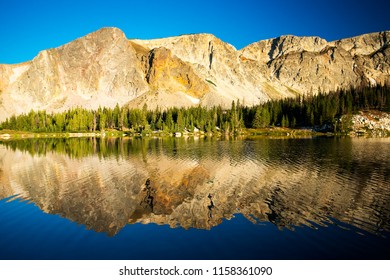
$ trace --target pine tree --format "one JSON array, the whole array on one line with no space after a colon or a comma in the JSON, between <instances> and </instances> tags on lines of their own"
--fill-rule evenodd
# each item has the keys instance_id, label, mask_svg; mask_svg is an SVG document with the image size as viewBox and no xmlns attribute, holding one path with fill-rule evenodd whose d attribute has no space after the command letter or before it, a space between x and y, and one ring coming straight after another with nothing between
<instances>
[{"instance_id":1,"label":"pine tree","mask_svg":"<svg viewBox=\"0 0 390 280\"><path fill-rule=\"evenodd\" d=\"M182 132L184 130L183 119L182 113L181 110L179 110L177 115L177 119L176 122L177 126L176 130L179 132Z\"/></svg>"},{"instance_id":2,"label":"pine tree","mask_svg":"<svg viewBox=\"0 0 390 280\"><path fill-rule=\"evenodd\" d=\"M156 128L159 130L163 130L163 121L161 115L160 116L157 121L156 124Z\"/></svg>"},{"instance_id":3,"label":"pine tree","mask_svg":"<svg viewBox=\"0 0 390 280\"><path fill-rule=\"evenodd\" d=\"M172 111L171 110L167 110L169 111L166 113L165 125L167 126L167 130L171 131L171 133L174 129L174 123L172 115Z\"/></svg>"},{"instance_id":4,"label":"pine tree","mask_svg":"<svg viewBox=\"0 0 390 280\"><path fill-rule=\"evenodd\" d=\"M262 123L261 112L262 110L260 106L257 106L256 109L255 114L253 118L252 125L253 128L258 128L262 127Z\"/></svg>"},{"instance_id":5,"label":"pine tree","mask_svg":"<svg viewBox=\"0 0 390 280\"><path fill-rule=\"evenodd\" d=\"M104 110L102 110L99 114L99 130L102 132L104 132L106 127L106 123L107 117L105 113L104 114Z\"/></svg>"},{"instance_id":6,"label":"pine tree","mask_svg":"<svg viewBox=\"0 0 390 280\"><path fill-rule=\"evenodd\" d=\"M121 111L118 103L117 103L114 109L112 115L113 113L113 122L112 127L115 128L120 128L121 126L119 122L121 113L120 111Z\"/></svg>"}]
</instances>

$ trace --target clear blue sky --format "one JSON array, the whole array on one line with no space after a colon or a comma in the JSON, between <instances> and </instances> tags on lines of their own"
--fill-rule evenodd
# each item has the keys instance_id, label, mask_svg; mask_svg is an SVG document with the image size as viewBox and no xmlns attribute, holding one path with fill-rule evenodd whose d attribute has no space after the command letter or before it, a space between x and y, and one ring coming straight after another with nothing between
<instances>
[{"instance_id":1,"label":"clear blue sky","mask_svg":"<svg viewBox=\"0 0 390 280\"><path fill-rule=\"evenodd\" d=\"M255 41L276 37L287 34L306 36L317 35L329 41L371 32L390 30L390 0L320 0L285 0L275 1L249 0L229 1L195 0L191 1L185 0L164 1L156 0L129 0L59 1L32 0L28 1L12 0L0 0L0 63L17 63L32 59L41 50L59 46L103 27L114 26L123 30L128 38L150 39L192 33L211 33L239 49Z\"/></svg>"}]
</instances>

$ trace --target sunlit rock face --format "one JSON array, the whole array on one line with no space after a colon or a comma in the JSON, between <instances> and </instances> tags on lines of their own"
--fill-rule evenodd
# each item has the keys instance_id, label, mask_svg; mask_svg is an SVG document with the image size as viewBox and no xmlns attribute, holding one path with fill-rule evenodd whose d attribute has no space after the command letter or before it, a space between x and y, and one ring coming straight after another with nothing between
<instances>
[{"instance_id":1,"label":"sunlit rock face","mask_svg":"<svg viewBox=\"0 0 390 280\"><path fill-rule=\"evenodd\" d=\"M302 152L292 153L287 152L295 144L282 141L274 143L270 138L262 141L241 141L232 144L206 141L187 143L185 139L178 143L173 139L169 145L157 139L146 142L128 139L94 140L83 139L76 142L47 143L38 140L30 145L8 142L7 146L0 145L0 198L6 198L14 195L32 202L46 213L59 215L95 231L115 235L126 225L135 223L167 225L171 227L210 229L221 224L224 220L233 218L235 214L241 214L253 223L270 222L281 228L293 229L298 226L316 227L340 221L377 234L390 230L389 190L386 184L389 175L388 162L372 163L372 156L378 148L377 144L383 148L386 142L371 144L357 139L340 147L340 152L333 144L321 152L335 155L325 160L317 150L310 151L311 156L302 156ZM365 162L376 165L375 169L364 170ZM341 152L344 159L337 159ZM297 151L303 151L300 145Z\"/></svg>"},{"instance_id":2,"label":"sunlit rock face","mask_svg":"<svg viewBox=\"0 0 390 280\"><path fill-rule=\"evenodd\" d=\"M385 84L390 83L389 50L390 32L372 33L332 42L316 37L283 36L273 39L261 41L250 45L241 50L243 57L250 60L259 61L262 65L266 64L263 75L279 82L299 94L318 93L318 91L327 92L341 88L346 88L351 86Z\"/></svg>"},{"instance_id":3,"label":"sunlit rock face","mask_svg":"<svg viewBox=\"0 0 390 280\"><path fill-rule=\"evenodd\" d=\"M117 104L133 107L141 107L146 103L149 108L159 107L164 108L175 106L220 105L228 108L233 100L240 100L241 104L248 105L258 104L269 100L330 91L342 88L390 83L389 31L367 34L351 38L330 42L318 37L299 37L290 35L257 42L239 50L210 34L196 34L152 40L128 40L123 32L116 28L104 28L60 47L42 51L32 60L24 63L12 65L0 65L0 121L14 114L20 114L33 110L61 111L78 106L95 109L101 106L113 107Z\"/></svg>"}]
</instances>

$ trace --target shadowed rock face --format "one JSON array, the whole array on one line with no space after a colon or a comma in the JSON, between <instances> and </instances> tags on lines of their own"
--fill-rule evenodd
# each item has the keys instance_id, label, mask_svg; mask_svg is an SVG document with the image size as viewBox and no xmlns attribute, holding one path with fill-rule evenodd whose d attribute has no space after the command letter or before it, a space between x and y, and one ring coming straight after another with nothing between
<instances>
[{"instance_id":1,"label":"shadowed rock face","mask_svg":"<svg viewBox=\"0 0 390 280\"><path fill-rule=\"evenodd\" d=\"M268 100L295 96L299 94L316 94L319 90L327 92L340 88L363 85L390 84L389 35L388 31L363 35L351 38L328 42L318 37L299 37L290 35L257 42L239 50L209 34L186 35L156 40L127 40L123 32L116 28L104 28L57 48L42 51L31 61L14 65L0 65L0 121L13 114L25 113L31 110L44 109L50 111L61 111L78 106L93 108L128 104L134 108L147 103L149 108L160 107L204 105L209 106L215 105L230 106L231 102L238 99L245 105L257 104Z\"/></svg>"},{"instance_id":2,"label":"shadowed rock face","mask_svg":"<svg viewBox=\"0 0 390 280\"><path fill-rule=\"evenodd\" d=\"M83 156L75 158L61 152L61 144L47 144L37 141L26 150L34 151L34 155L19 150L30 146L25 143L14 151L2 145L0 147L0 199L15 195L30 200L46 213L57 214L97 231L114 235L126 225L136 223L153 223L185 228L209 229L240 213L254 223L271 222L280 228L293 228L299 226L318 227L337 220L377 234L390 230L390 193L386 183L390 178L388 160L381 161L376 158L382 156L375 151L385 148L384 154L388 151L387 140L374 140L369 142L365 139L344 142L340 145L336 142L319 144L326 147L317 153L318 146L306 141L297 143L280 140L265 139L260 141L218 142L201 142L197 143L173 142L171 147L160 140L145 142L125 139L92 141L84 140L93 148ZM195 149L187 149L187 145L194 145ZM366 168L366 163L376 168ZM39 145L43 154L39 155ZM52 147L59 149L51 151Z\"/></svg>"}]
</instances>

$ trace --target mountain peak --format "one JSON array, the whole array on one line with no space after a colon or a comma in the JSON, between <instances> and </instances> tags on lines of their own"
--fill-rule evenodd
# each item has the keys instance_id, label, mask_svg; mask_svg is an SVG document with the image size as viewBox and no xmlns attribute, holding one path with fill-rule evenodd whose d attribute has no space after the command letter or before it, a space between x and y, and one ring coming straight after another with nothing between
<instances>
[{"instance_id":1,"label":"mountain peak","mask_svg":"<svg viewBox=\"0 0 390 280\"><path fill-rule=\"evenodd\" d=\"M87 35L86 36L92 35L101 36L105 36L109 35L117 37L125 37L125 36L124 32L120 29L116 27L104 27L90 33Z\"/></svg>"},{"instance_id":2,"label":"mountain peak","mask_svg":"<svg viewBox=\"0 0 390 280\"><path fill-rule=\"evenodd\" d=\"M78 106L95 109L101 106L113 107L116 105L143 106L146 102L149 107L193 106L199 104L206 106L221 105L228 108L232 101L238 99L245 105L254 105L268 100L307 94L315 94L319 91L328 92L336 89L363 85L390 84L390 31L372 33L330 42L315 36L302 37L291 35L286 35L253 43L240 50L210 34L188 34L172 37L149 40L128 40L120 29L113 27L105 27L57 48L42 51L31 61L14 65L0 65L0 122L13 114L27 113L32 109L53 112L61 111Z\"/></svg>"}]
</instances>

